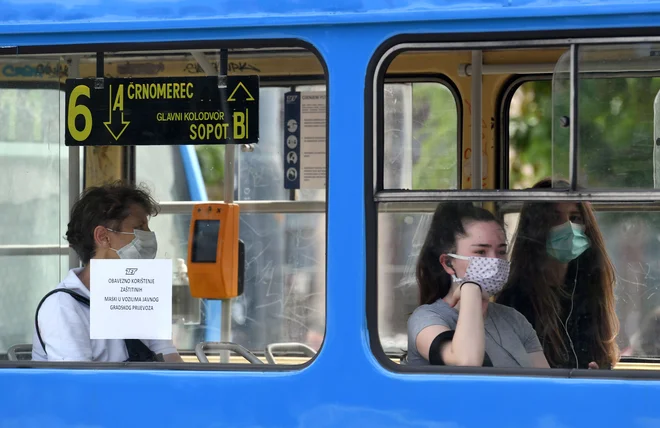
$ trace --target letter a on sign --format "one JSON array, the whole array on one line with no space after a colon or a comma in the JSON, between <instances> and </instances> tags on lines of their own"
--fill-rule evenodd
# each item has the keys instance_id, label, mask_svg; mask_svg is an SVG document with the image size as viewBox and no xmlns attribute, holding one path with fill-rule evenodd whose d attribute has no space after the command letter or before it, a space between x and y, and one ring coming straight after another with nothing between
<instances>
[{"instance_id":1,"label":"letter a on sign","mask_svg":"<svg viewBox=\"0 0 660 428\"><path fill-rule=\"evenodd\" d=\"M103 123L116 142L120 140L119 139L130 123L130 121L124 121L124 109L123 84L119 84L113 104L113 86L110 84L109 91L109 104L110 108L108 121ZM118 114L113 113L117 110ZM113 122L113 117L114 119L114 125Z\"/></svg>"}]
</instances>

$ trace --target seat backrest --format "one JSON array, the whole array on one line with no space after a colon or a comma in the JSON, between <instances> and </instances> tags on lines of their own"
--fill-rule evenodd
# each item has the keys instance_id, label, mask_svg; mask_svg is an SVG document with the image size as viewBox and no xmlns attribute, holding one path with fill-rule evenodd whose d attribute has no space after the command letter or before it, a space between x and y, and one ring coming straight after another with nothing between
<instances>
[{"instance_id":1,"label":"seat backrest","mask_svg":"<svg viewBox=\"0 0 660 428\"><path fill-rule=\"evenodd\" d=\"M17 344L9 348L7 352L9 361L31 360L32 344Z\"/></svg>"},{"instance_id":2,"label":"seat backrest","mask_svg":"<svg viewBox=\"0 0 660 428\"><path fill-rule=\"evenodd\" d=\"M265 351L265 355L267 360L269 364L276 364L274 356L274 352L293 352L302 353L305 357L312 358L316 355L316 351L307 345L302 343L292 342L288 342L286 343L274 343L267 345Z\"/></svg>"},{"instance_id":3,"label":"seat backrest","mask_svg":"<svg viewBox=\"0 0 660 428\"><path fill-rule=\"evenodd\" d=\"M264 364L261 360L256 357L251 351L238 344L230 342L201 342L196 345L195 352L198 359L201 363L210 363L206 355L205 351L228 351L237 353L252 364Z\"/></svg>"}]
</instances>

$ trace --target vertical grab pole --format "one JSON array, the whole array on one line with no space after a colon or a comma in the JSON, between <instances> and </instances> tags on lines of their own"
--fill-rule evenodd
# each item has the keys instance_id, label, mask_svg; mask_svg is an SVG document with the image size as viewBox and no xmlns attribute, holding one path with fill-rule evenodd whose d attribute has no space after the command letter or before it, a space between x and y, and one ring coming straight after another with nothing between
<instances>
[{"instance_id":1,"label":"vertical grab pole","mask_svg":"<svg viewBox=\"0 0 660 428\"><path fill-rule=\"evenodd\" d=\"M578 182L578 169L579 165L578 160L579 138L578 114L579 106L578 88L579 80L578 66L579 54L578 45L572 44L570 48L570 121L569 160L569 178L571 191L576 191Z\"/></svg>"},{"instance_id":2,"label":"vertical grab pole","mask_svg":"<svg viewBox=\"0 0 660 428\"><path fill-rule=\"evenodd\" d=\"M472 176L472 189L481 189L483 176L482 171L482 80L482 66L483 56L481 50L472 50L471 86L471 98L472 102L471 113L471 124Z\"/></svg>"},{"instance_id":3,"label":"vertical grab pole","mask_svg":"<svg viewBox=\"0 0 660 428\"><path fill-rule=\"evenodd\" d=\"M224 197L225 203L234 203L234 183L235 161L235 145L230 143L225 145L224 170ZM221 302L221 340L227 342L231 342L231 323L232 319L231 314L231 299L223 299ZM228 49L221 49L220 54L220 61L219 72L220 76L228 76ZM221 354L221 363L229 363L229 351L223 351ZM225 108L226 112L227 115L229 110Z\"/></svg>"},{"instance_id":4,"label":"vertical grab pole","mask_svg":"<svg viewBox=\"0 0 660 428\"><path fill-rule=\"evenodd\" d=\"M226 79L223 78L228 74L228 49L220 49L220 58L219 69L217 72L207 59L202 51L195 51L191 52L192 55L208 76L219 75L218 82L219 90L226 90ZM235 159L235 146L232 144L225 144L224 172L224 202L229 203L234 203L234 181ZM221 302L221 308L220 329L221 333L220 340L226 342L231 342L231 299L223 299ZM224 350L220 352L220 359L221 363L229 363L229 351ZM226 105L223 105L223 110L227 116L229 111Z\"/></svg>"}]
</instances>

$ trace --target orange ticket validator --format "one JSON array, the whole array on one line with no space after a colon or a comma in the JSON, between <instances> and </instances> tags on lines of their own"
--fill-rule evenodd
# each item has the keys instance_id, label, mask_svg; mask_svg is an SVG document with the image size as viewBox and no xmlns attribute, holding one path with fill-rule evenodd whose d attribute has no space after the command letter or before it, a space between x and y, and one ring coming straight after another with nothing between
<instances>
[{"instance_id":1,"label":"orange ticket validator","mask_svg":"<svg viewBox=\"0 0 660 428\"><path fill-rule=\"evenodd\" d=\"M239 225L240 209L238 204L216 203L200 203L193 206L188 245L188 273L191 295L196 298L215 299L230 299L242 295L244 254L244 245L239 239Z\"/></svg>"}]
</instances>

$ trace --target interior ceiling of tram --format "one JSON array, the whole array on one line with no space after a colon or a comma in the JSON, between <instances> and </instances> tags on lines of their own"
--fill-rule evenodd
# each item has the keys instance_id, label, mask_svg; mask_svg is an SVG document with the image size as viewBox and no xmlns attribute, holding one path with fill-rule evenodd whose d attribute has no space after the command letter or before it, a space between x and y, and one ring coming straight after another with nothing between
<instances>
[{"instance_id":1,"label":"interior ceiling of tram","mask_svg":"<svg viewBox=\"0 0 660 428\"><path fill-rule=\"evenodd\" d=\"M181 50L106 52L104 59L106 76L124 76L143 77L199 75L204 73L193 55L201 53L216 67L219 60L220 50L203 50L194 52ZM228 49L229 74L257 74L261 76L322 76L324 71L319 59L309 49L295 48L246 48ZM499 75L552 73L559 62L567 64L568 44L564 47L545 47L530 49L489 49L483 51L484 75L493 74ZM30 64L37 68L40 64L49 76L59 69L60 80L65 80L74 64L79 64L81 77L96 76L96 53L90 52L58 56L10 56L0 57L0 81L15 80L29 81L43 76L16 68ZM450 77L457 74L466 74L463 70L471 65L471 50L438 50L407 52L397 56L388 68L388 74L416 74L441 73ZM633 48L625 45L601 47L583 46L582 62L614 60L623 61L614 68L623 71L629 66L634 69L633 59L641 60L648 64L656 63L655 57L660 58L660 44L646 44Z\"/></svg>"},{"instance_id":2,"label":"interior ceiling of tram","mask_svg":"<svg viewBox=\"0 0 660 428\"><path fill-rule=\"evenodd\" d=\"M109 52L104 55L105 75L109 77L153 77L203 75L204 71L194 56L202 53L215 68L219 62L220 50L187 51L179 50ZM321 63L313 52L300 48L275 48L257 49L228 49L228 73L234 75L256 74L265 77L323 76L324 71ZM71 75L72 68L79 67L79 77L91 77L96 75L96 53L79 53L59 56L12 56L0 57L0 81L23 81L42 80L44 76L53 77L58 74L62 82ZM483 51L484 75L494 75L506 77L516 74L551 74L556 68L558 61L567 62L565 59L569 46L528 49L492 49ZM470 50L408 52L400 54L393 60L388 69L389 75L444 74L452 79L469 76L472 58ZM615 67L620 70L625 70L627 65L632 67L631 59L638 59L650 63L656 62L654 57L660 52L660 45L648 44L634 50L627 46L602 48L583 47L583 61L622 60L621 64Z\"/></svg>"},{"instance_id":3,"label":"interior ceiling of tram","mask_svg":"<svg viewBox=\"0 0 660 428\"><path fill-rule=\"evenodd\" d=\"M104 76L109 77L134 77L138 78L155 77L200 76L207 74L197 58L201 54L215 70L219 68L220 50L208 51L177 51L109 52L104 54ZM312 52L299 48L279 48L275 49L230 49L228 56L228 75L258 75L264 78L282 78L288 80L297 76L317 76L323 80L324 71L320 61ZM50 81L59 79L62 84L70 77L93 77L97 76L96 61L96 53L77 53L58 56L36 55L4 56L0 58L0 82L43 82L45 78Z\"/></svg>"}]
</instances>

